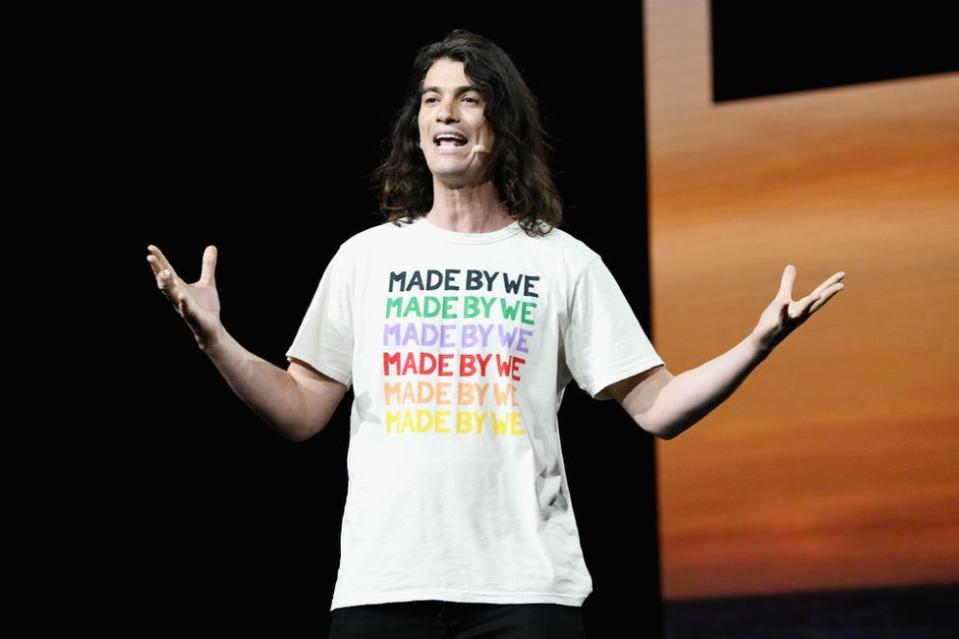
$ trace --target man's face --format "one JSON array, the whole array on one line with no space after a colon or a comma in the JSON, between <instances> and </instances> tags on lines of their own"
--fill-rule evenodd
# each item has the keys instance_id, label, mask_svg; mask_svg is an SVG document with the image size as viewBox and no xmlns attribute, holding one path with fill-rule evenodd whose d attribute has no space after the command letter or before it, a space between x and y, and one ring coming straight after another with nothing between
<instances>
[{"instance_id":1,"label":"man's face","mask_svg":"<svg viewBox=\"0 0 959 639\"><path fill-rule=\"evenodd\" d=\"M484 115L485 101L477 88L470 88L471 82L467 79L462 62L441 58L432 65L424 78L418 118L420 145L430 170L434 175L451 177L481 175L488 162L493 146L494 134ZM465 143L448 141L437 143L436 137L444 132L460 134L465 139ZM483 144L487 153L470 153L475 144Z\"/></svg>"}]
</instances>

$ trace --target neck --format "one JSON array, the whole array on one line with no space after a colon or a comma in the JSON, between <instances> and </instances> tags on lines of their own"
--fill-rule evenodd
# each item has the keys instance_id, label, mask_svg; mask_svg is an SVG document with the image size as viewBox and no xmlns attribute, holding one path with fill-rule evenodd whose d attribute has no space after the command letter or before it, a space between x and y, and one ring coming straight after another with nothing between
<instances>
[{"instance_id":1,"label":"neck","mask_svg":"<svg viewBox=\"0 0 959 639\"><path fill-rule=\"evenodd\" d=\"M505 227L514 221L500 202L492 181L486 181L480 184L457 187L450 187L434 178L434 190L433 207L425 216L434 224L444 229L466 233L482 233L495 231Z\"/></svg>"}]
</instances>

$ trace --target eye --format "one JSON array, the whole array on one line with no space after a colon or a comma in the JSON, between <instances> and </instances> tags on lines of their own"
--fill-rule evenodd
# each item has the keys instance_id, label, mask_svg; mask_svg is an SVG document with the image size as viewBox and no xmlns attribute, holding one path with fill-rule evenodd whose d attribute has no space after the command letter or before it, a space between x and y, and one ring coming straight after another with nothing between
<instances>
[{"instance_id":1,"label":"eye","mask_svg":"<svg viewBox=\"0 0 959 639\"><path fill-rule=\"evenodd\" d=\"M424 104L426 104L430 103L435 100L437 100L437 98L433 97L429 97L424 99ZM474 103L479 103L479 100L473 97L468 96L463 99L466 100L471 101Z\"/></svg>"}]
</instances>

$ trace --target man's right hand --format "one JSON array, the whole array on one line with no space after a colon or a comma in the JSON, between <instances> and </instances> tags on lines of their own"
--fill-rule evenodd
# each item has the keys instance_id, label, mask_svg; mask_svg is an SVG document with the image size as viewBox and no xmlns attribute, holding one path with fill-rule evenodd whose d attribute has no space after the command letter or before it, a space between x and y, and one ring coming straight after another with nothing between
<instances>
[{"instance_id":1,"label":"man's right hand","mask_svg":"<svg viewBox=\"0 0 959 639\"><path fill-rule=\"evenodd\" d=\"M211 347L221 335L222 327L220 320L220 304L215 281L215 272L217 249L212 245L207 246L203 255L201 276L195 283L188 284L180 278L157 246L149 245L147 259L154 273L158 287L171 302L192 331L200 349L205 351Z\"/></svg>"}]
</instances>

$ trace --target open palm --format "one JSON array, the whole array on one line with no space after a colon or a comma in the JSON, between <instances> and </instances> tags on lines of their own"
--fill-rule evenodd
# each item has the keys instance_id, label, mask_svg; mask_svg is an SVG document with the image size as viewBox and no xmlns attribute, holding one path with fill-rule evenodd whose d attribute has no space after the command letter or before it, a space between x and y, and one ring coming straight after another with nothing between
<instances>
[{"instance_id":1,"label":"open palm","mask_svg":"<svg viewBox=\"0 0 959 639\"><path fill-rule=\"evenodd\" d=\"M158 287L171 302L192 331L197 342L201 349L208 349L220 335L221 328L220 315L220 304L215 279L215 272L217 253L216 247L212 245L206 247L203 255L201 277L195 282L189 285L180 277L158 247L149 244L150 255L146 258L152 268Z\"/></svg>"},{"instance_id":2,"label":"open palm","mask_svg":"<svg viewBox=\"0 0 959 639\"><path fill-rule=\"evenodd\" d=\"M841 271L833 274L806 296L798 300L792 300L792 290L796 276L796 267L788 264L783 273L779 290L775 298L762 313L753 333L761 349L769 352L796 328L804 322L838 292L845 286L841 281L846 274Z\"/></svg>"}]
</instances>

